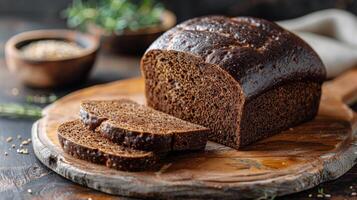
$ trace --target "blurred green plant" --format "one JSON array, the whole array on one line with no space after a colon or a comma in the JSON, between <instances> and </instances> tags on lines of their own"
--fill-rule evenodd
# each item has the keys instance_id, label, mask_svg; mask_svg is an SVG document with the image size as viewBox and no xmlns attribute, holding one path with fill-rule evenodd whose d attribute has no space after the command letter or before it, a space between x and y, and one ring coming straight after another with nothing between
<instances>
[{"instance_id":1,"label":"blurred green plant","mask_svg":"<svg viewBox=\"0 0 357 200\"><path fill-rule=\"evenodd\" d=\"M41 108L37 106L20 104L10 103L0 103L0 117L19 118L40 118L42 115L42 110Z\"/></svg>"},{"instance_id":2,"label":"blurred green plant","mask_svg":"<svg viewBox=\"0 0 357 200\"><path fill-rule=\"evenodd\" d=\"M130 0L90 0L86 1L78 0L74 0L71 6L62 12L67 19L67 22L70 27L77 27L84 31L89 23L93 23L102 28L108 32L121 32L125 30L130 30L134 31L140 29L155 26L161 23L161 16L164 9L163 5L153 0L136 0L138 1Z\"/></svg>"}]
</instances>

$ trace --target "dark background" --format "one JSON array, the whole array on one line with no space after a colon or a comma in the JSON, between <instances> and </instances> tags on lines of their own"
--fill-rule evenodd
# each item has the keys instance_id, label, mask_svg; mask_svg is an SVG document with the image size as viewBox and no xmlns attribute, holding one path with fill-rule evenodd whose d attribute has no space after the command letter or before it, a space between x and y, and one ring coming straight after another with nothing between
<instances>
[{"instance_id":1,"label":"dark background","mask_svg":"<svg viewBox=\"0 0 357 200\"><path fill-rule=\"evenodd\" d=\"M66 28L65 20L60 17L60 12L70 4L72 0L0 0L0 102L8 102L25 103L27 95L45 94L54 93L59 97L81 88L93 85L140 75L139 64L139 57L105 55L101 54L96 62L96 66L87 82L66 89L51 91L33 89L25 87L17 80L15 76L10 74L6 68L3 51L4 44L14 34L29 30L48 28ZM16 153L15 149L11 149L11 144L5 141L7 137L21 135L23 139L31 138L31 127L35 119L16 119L0 118L0 199L32 199L100 199L110 199L127 200L127 198L108 196L102 193L72 183L43 166L36 158L30 143L28 147L30 155L20 155ZM167 7L176 13L178 22L197 16L216 14L222 14L231 16L244 15L260 17L272 20L279 20L297 17L320 9L335 8L345 9L357 15L357 0L161 0ZM319 190L323 189L326 194L331 194L331 199L353 199L351 193L357 191L357 167L354 167L346 174L336 180L321 184L309 190L295 194L277 198L284 200L316 199ZM19 94L15 96L10 92L15 88L19 90ZM32 190L32 194L27 193L28 188ZM357 111L357 103L352 107ZM3 155L6 150L8 156ZM20 141L16 140L17 146ZM308 197L312 194L313 198Z\"/></svg>"},{"instance_id":2,"label":"dark background","mask_svg":"<svg viewBox=\"0 0 357 200\"><path fill-rule=\"evenodd\" d=\"M272 20L278 20L292 18L300 16L318 10L330 8L336 8L348 10L357 15L357 0L161 0L168 8L176 13L179 22L197 16L216 14L222 14L231 16L244 15L260 17ZM46 21L59 21L60 11L67 7L72 1L70 0L0 0L0 15L37 18Z\"/></svg>"}]
</instances>

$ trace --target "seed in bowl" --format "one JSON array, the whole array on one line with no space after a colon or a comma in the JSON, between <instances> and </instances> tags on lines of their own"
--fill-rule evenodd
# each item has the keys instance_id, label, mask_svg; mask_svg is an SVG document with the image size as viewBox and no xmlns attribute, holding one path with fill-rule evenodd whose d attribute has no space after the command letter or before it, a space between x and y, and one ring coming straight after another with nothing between
<instances>
[{"instance_id":1,"label":"seed in bowl","mask_svg":"<svg viewBox=\"0 0 357 200\"><path fill-rule=\"evenodd\" d=\"M26 58L40 60L53 60L64 59L74 57L80 54L84 49L84 48L73 42L70 42L58 40L39 40L41 41L32 42L22 48L21 49L23 54Z\"/></svg>"}]
</instances>

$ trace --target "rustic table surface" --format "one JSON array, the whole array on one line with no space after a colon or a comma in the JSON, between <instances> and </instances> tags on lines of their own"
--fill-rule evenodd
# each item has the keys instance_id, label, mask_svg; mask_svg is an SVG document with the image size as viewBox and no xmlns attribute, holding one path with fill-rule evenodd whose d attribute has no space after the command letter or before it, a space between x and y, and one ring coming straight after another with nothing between
<instances>
[{"instance_id":1,"label":"rustic table surface","mask_svg":"<svg viewBox=\"0 0 357 200\"><path fill-rule=\"evenodd\" d=\"M33 152L31 144L28 145L29 154L18 154L16 150L23 139L31 138L31 126L35 119L18 119L0 118L0 199L131 199L129 198L112 196L83 187L73 183L65 179L48 169L37 160ZM60 97L72 91L88 86L131 77L139 75L139 57L104 55L102 53L97 61L96 66L89 79L86 83L68 88L54 91L50 91L27 88L23 86L14 76L8 73L4 59L4 44L8 38L17 33L28 30L44 28L60 28L65 26L60 23L55 23L43 21L36 21L12 18L0 18L0 102L10 102L25 103L28 96L39 95L48 95L53 93ZM312 189L299 193L277 198L275 199L357 199L357 165L337 180L322 184ZM9 137L14 139L10 142L5 141ZM21 139L16 139L19 134ZM321 194L324 198L318 198ZM356 104L353 108L357 109ZM12 148L13 143L16 147Z\"/></svg>"}]
</instances>

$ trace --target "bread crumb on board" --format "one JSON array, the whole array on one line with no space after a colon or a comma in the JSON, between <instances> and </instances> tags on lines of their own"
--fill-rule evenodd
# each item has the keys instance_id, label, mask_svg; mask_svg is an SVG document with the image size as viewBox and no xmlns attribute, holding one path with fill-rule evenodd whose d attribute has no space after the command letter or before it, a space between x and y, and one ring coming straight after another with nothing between
<instances>
[{"instance_id":1,"label":"bread crumb on board","mask_svg":"<svg viewBox=\"0 0 357 200\"><path fill-rule=\"evenodd\" d=\"M12 141L14 139L11 137L9 137L6 139L6 143L7 141L8 143Z\"/></svg>"}]
</instances>

